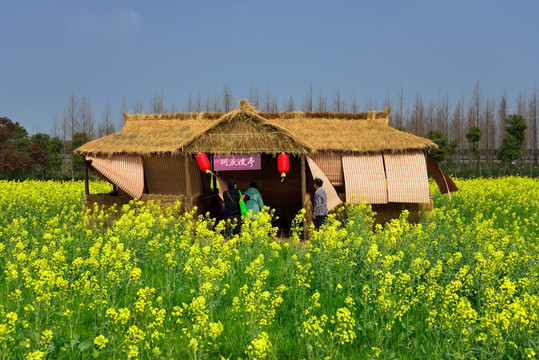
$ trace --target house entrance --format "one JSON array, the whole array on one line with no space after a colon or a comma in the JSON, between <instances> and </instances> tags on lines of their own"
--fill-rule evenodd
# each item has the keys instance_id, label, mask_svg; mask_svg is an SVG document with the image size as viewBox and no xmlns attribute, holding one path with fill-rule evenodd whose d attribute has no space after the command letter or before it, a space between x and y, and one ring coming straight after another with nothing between
<instances>
[{"instance_id":1,"label":"house entrance","mask_svg":"<svg viewBox=\"0 0 539 360\"><path fill-rule=\"evenodd\" d=\"M294 156L290 156L289 161L290 162L289 171L283 181L281 181L281 176L277 169L277 158L270 155L261 154L261 170L223 171L216 172L217 177L222 178L224 185L229 178L235 179L239 190L243 192L248 189L251 182L255 182L259 191L261 194L265 205L275 210L275 218L272 224L288 234L291 223L295 216L302 209L301 181L300 159ZM211 193L210 184L210 175L204 174L204 184L207 194ZM226 190L226 184L225 188L220 190Z\"/></svg>"}]
</instances>

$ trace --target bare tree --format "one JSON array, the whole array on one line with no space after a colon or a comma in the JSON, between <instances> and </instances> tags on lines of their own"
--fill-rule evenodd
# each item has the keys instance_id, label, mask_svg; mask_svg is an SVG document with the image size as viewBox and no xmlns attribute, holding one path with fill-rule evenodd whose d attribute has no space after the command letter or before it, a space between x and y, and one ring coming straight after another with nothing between
<instances>
[{"instance_id":1,"label":"bare tree","mask_svg":"<svg viewBox=\"0 0 539 360\"><path fill-rule=\"evenodd\" d=\"M323 94L321 90L320 89L319 93L317 105L317 111L320 112L327 112L327 99L325 95Z\"/></svg>"},{"instance_id":2,"label":"bare tree","mask_svg":"<svg viewBox=\"0 0 539 360\"><path fill-rule=\"evenodd\" d=\"M530 133L531 147L533 162L534 166L539 166L538 159L538 142L537 144L538 136L538 132L537 123L538 113L537 90L537 85L535 85L530 96L528 104L528 120L530 124ZM530 171L530 177L532 174Z\"/></svg>"},{"instance_id":3,"label":"bare tree","mask_svg":"<svg viewBox=\"0 0 539 360\"><path fill-rule=\"evenodd\" d=\"M204 111L204 106L202 97L200 93L200 91L195 98L193 106L194 106L193 110L191 110L199 113ZM205 111L209 111L208 107Z\"/></svg>"},{"instance_id":4,"label":"bare tree","mask_svg":"<svg viewBox=\"0 0 539 360\"><path fill-rule=\"evenodd\" d=\"M494 152L496 148L496 137L495 114L495 98L487 98L486 101L484 115L484 147L486 148L487 170L493 165L494 156Z\"/></svg>"},{"instance_id":5,"label":"bare tree","mask_svg":"<svg viewBox=\"0 0 539 360\"><path fill-rule=\"evenodd\" d=\"M498 136L497 143L497 147L501 146L502 140L505 136L505 118L507 117L508 111L508 105L507 98L505 90L502 96L501 95L500 101L498 107L497 116L498 130L497 132Z\"/></svg>"},{"instance_id":6,"label":"bare tree","mask_svg":"<svg viewBox=\"0 0 539 360\"><path fill-rule=\"evenodd\" d=\"M178 111L178 107L175 102L172 102L172 105L171 103L168 111L172 114L180 112Z\"/></svg>"},{"instance_id":7,"label":"bare tree","mask_svg":"<svg viewBox=\"0 0 539 360\"><path fill-rule=\"evenodd\" d=\"M202 102L202 96L200 96L200 92L194 99L192 94L189 91L189 96L185 105L185 111L188 112L202 112L203 105Z\"/></svg>"},{"instance_id":8,"label":"bare tree","mask_svg":"<svg viewBox=\"0 0 539 360\"><path fill-rule=\"evenodd\" d=\"M278 110L278 106L277 101L270 91L269 87L267 87L264 93L264 95L262 101L262 112L269 112L267 113L273 112L277 112Z\"/></svg>"},{"instance_id":9,"label":"bare tree","mask_svg":"<svg viewBox=\"0 0 539 360\"><path fill-rule=\"evenodd\" d=\"M424 135L425 131L425 108L423 102L422 96L418 93L415 98L414 103L414 107L411 114L410 119L410 132L419 136Z\"/></svg>"},{"instance_id":10,"label":"bare tree","mask_svg":"<svg viewBox=\"0 0 539 360\"><path fill-rule=\"evenodd\" d=\"M404 101L405 103L403 87L402 86L399 93L397 96L397 101L396 99L397 104L395 108L392 112L391 119L393 120L392 125L396 127L401 129L404 128L405 119L404 108Z\"/></svg>"},{"instance_id":11,"label":"bare tree","mask_svg":"<svg viewBox=\"0 0 539 360\"><path fill-rule=\"evenodd\" d=\"M385 109L391 106L391 103L390 96L391 95L387 94L382 103L382 107L381 110Z\"/></svg>"},{"instance_id":12,"label":"bare tree","mask_svg":"<svg viewBox=\"0 0 539 360\"><path fill-rule=\"evenodd\" d=\"M221 100L223 111L227 113L231 111L232 110L234 105L234 101L231 88L230 87L227 80L223 86L221 94Z\"/></svg>"},{"instance_id":13,"label":"bare tree","mask_svg":"<svg viewBox=\"0 0 539 360\"><path fill-rule=\"evenodd\" d=\"M433 101L431 100L428 105L425 111L426 130L425 128L424 130L424 134L431 130L439 130L435 128L436 113L435 109L435 105Z\"/></svg>"},{"instance_id":14,"label":"bare tree","mask_svg":"<svg viewBox=\"0 0 539 360\"><path fill-rule=\"evenodd\" d=\"M115 128L111 118L112 118L112 114L110 102L107 100L101 117L101 121L98 128L98 137L102 137L111 134L115 132Z\"/></svg>"},{"instance_id":15,"label":"bare tree","mask_svg":"<svg viewBox=\"0 0 539 360\"><path fill-rule=\"evenodd\" d=\"M95 123L93 113L91 106L91 100L85 96L84 95L78 107L79 113L79 118L81 123L82 131L87 134L89 140L95 139Z\"/></svg>"},{"instance_id":16,"label":"bare tree","mask_svg":"<svg viewBox=\"0 0 539 360\"><path fill-rule=\"evenodd\" d=\"M189 92L189 95L186 102L185 109L186 112L193 112L194 110L194 108L192 94L193 93Z\"/></svg>"},{"instance_id":17,"label":"bare tree","mask_svg":"<svg viewBox=\"0 0 539 360\"><path fill-rule=\"evenodd\" d=\"M518 97L517 95L516 109L516 113L523 116L526 114L526 92L524 91L525 92L520 91Z\"/></svg>"},{"instance_id":18,"label":"bare tree","mask_svg":"<svg viewBox=\"0 0 539 360\"><path fill-rule=\"evenodd\" d=\"M254 87L253 88L252 82L249 88L249 99L248 99L251 105L257 109L259 109L260 103L260 93L259 88L258 86Z\"/></svg>"},{"instance_id":19,"label":"bare tree","mask_svg":"<svg viewBox=\"0 0 539 360\"><path fill-rule=\"evenodd\" d=\"M203 107L204 110L202 111L211 112L218 112L219 110L218 102L216 101L215 97L213 98L209 96L206 96Z\"/></svg>"},{"instance_id":20,"label":"bare tree","mask_svg":"<svg viewBox=\"0 0 539 360\"><path fill-rule=\"evenodd\" d=\"M465 142L465 134L466 132L464 128L464 98L462 98L457 101L451 117L451 124L450 128L451 132L450 139L453 138L458 144L459 148L461 148ZM460 168L461 159L460 155L460 151L457 151L455 162L457 173Z\"/></svg>"},{"instance_id":21,"label":"bare tree","mask_svg":"<svg viewBox=\"0 0 539 360\"><path fill-rule=\"evenodd\" d=\"M354 90L353 94L350 101L350 110L352 113L356 113L360 112L360 110L358 100L356 94L356 90Z\"/></svg>"},{"instance_id":22,"label":"bare tree","mask_svg":"<svg viewBox=\"0 0 539 360\"><path fill-rule=\"evenodd\" d=\"M141 100L137 97L134 104L133 105L132 112L135 114L144 114L144 106Z\"/></svg>"},{"instance_id":23,"label":"bare tree","mask_svg":"<svg viewBox=\"0 0 539 360\"><path fill-rule=\"evenodd\" d=\"M162 114L166 112L166 110L164 102L164 95L162 90L161 93L162 94L158 94L154 93L150 100L150 112L154 114Z\"/></svg>"},{"instance_id":24,"label":"bare tree","mask_svg":"<svg viewBox=\"0 0 539 360\"><path fill-rule=\"evenodd\" d=\"M53 137L60 137L60 129L58 123L58 115L56 111L55 114L52 128L51 129L51 133Z\"/></svg>"},{"instance_id":25,"label":"bare tree","mask_svg":"<svg viewBox=\"0 0 539 360\"><path fill-rule=\"evenodd\" d=\"M438 98L438 103L436 113L435 125L433 126L437 129L442 131L445 136L449 136L449 123L450 125L449 116L449 98L447 93L443 99Z\"/></svg>"},{"instance_id":26,"label":"bare tree","mask_svg":"<svg viewBox=\"0 0 539 360\"><path fill-rule=\"evenodd\" d=\"M313 106L313 90L312 85L311 85L308 90L303 102L302 107L302 111L307 112L312 112L314 107Z\"/></svg>"},{"instance_id":27,"label":"bare tree","mask_svg":"<svg viewBox=\"0 0 539 360\"><path fill-rule=\"evenodd\" d=\"M468 127L476 126L480 127L481 123L481 119L482 105L483 98L479 83L477 82L473 92L472 99L470 104L469 113L469 120Z\"/></svg>"},{"instance_id":28,"label":"bare tree","mask_svg":"<svg viewBox=\"0 0 539 360\"><path fill-rule=\"evenodd\" d=\"M370 98L366 100L365 99L364 108L367 111L375 110L378 108L377 105L376 101L374 101Z\"/></svg>"},{"instance_id":29,"label":"bare tree","mask_svg":"<svg viewBox=\"0 0 539 360\"><path fill-rule=\"evenodd\" d=\"M77 101L74 92L71 92L68 99L65 110L64 108L62 127L63 139L64 141L73 138L73 134L80 131L80 126L77 109L78 107Z\"/></svg>"},{"instance_id":30,"label":"bare tree","mask_svg":"<svg viewBox=\"0 0 539 360\"><path fill-rule=\"evenodd\" d=\"M333 105L332 107L333 111L338 113L347 111L346 110L346 103L344 99L341 95L340 89L338 89L334 96L333 101Z\"/></svg>"},{"instance_id":31,"label":"bare tree","mask_svg":"<svg viewBox=\"0 0 539 360\"><path fill-rule=\"evenodd\" d=\"M224 112L224 108L222 107L222 103L221 98L219 94L215 94L212 98L208 97L207 100L207 108L209 112Z\"/></svg>"},{"instance_id":32,"label":"bare tree","mask_svg":"<svg viewBox=\"0 0 539 360\"><path fill-rule=\"evenodd\" d=\"M287 112L294 112L295 110L295 103L293 95L291 94L289 98L285 103L283 107L283 110Z\"/></svg>"}]
</instances>

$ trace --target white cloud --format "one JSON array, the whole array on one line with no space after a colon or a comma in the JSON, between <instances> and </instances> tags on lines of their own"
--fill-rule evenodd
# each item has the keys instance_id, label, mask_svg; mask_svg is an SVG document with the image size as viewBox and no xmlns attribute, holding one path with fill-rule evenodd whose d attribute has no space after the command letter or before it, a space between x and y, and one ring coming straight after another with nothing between
<instances>
[{"instance_id":1,"label":"white cloud","mask_svg":"<svg viewBox=\"0 0 539 360\"><path fill-rule=\"evenodd\" d=\"M137 34L143 22L143 18L141 14L134 10L122 8L115 8L105 14L99 14L85 10L79 11L68 19L68 24L73 30L91 35L122 37L131 36Z\"/></svg>"}]
</instances>

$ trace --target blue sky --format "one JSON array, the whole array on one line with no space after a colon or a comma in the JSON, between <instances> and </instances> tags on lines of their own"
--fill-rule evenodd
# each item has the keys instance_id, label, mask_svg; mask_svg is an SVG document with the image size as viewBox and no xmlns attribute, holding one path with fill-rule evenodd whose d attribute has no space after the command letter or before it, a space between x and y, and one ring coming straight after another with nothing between
<instances>
[{"instance_id":1,"label":"blue sky","mask_svg":"<svg viewBox=\"0 0 539 360\"><path fill-rule=\"evenodd\" d=\"M355 93L361 105L367 102L381 105L385 97L395 98L402 88L409 104L418 93L426 100L448 94L451 104L463 96L469 97L478 81L484 96L499 96L506 90L509 99L536 86L539 79L539 1L457 0L306 1L286 0L156 1L0 0L0 16L2 27L0 34L0 115L21 123L30 133L51 131L55 117L60 121L70 93L90 99L96 123L100 121L106 100L111 104L113 116L120 122L122 101L131 106L138 98L147 106L151 97L162 94L167 106L174 104L181 111L190 93L213 97L227 82L236 100L247 97L249 86L258 86L262 92L268 90L281 102L293 95L298 107L311 85L316 95L321 92L330 99L338 90L346 100Z\"/></svg>"}]
</instances>

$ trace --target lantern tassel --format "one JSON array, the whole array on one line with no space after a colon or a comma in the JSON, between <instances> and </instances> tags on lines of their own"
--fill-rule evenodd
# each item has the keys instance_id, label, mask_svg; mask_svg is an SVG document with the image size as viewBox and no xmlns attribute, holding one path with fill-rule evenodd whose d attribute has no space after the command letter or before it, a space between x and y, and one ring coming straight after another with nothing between
<instances>
[{"instance_id":1,"label":"lantern tassel","mask_svg":"<svg viewBox=\"0 0 539 360\"><path fill-rule=\"evenodd\" d=\"M286 176L286 173L282 172L284 173L281 173L281 182L283 182Z\"/></svg>"}]
</instances>

